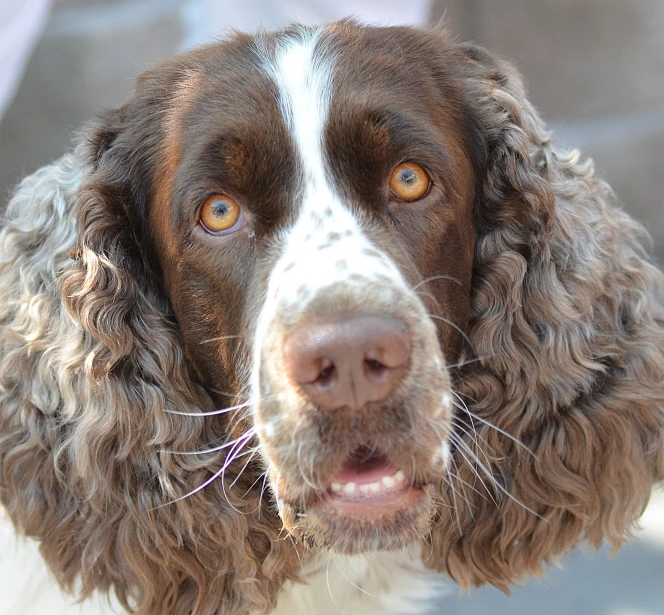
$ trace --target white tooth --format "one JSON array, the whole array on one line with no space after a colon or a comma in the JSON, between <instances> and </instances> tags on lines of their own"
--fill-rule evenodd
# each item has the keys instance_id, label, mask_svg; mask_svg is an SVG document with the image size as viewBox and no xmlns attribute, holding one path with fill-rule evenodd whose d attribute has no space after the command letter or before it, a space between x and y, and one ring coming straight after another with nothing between
<instances>
[{"instance_id":1,"label":"white tooth","mask_svg":"<svg viewBox=\"0 0 664 615\"><path fill-rule=\"evenodd\" d=\"M405 475L403 471L400 470L395 473L394 478L397 482L405 482Z\"/></svg>"},{"instance_id":2,"label":"white tooth","mask_svg":"<svg viewBox=\"0 0 664 615\"><path fill-rule=\"evenodd\" d=\"M345 493L348 494L352 494L355 492L356 488L356 484L353 482L348 482L343 488Z\"/></svg>"},{"instance_id":3,"label":"white tooth","mask_svg":"<svg viewBox=\"0 0 664 615\"><path fill-rule=\"evenodd\" d=\"M445 408L449 407L451 400L450 396L448 394L444 394L442 398L442 403Z\"/></svg>"},{"instance_id":4,"label":"white tooth","mask_svg":"<svg viewBox=\"0 0 664 615\"><path fill-rule=\"evenodd\" d=\"M359 487L361 492L366 494L369 493L370 489L370 488L368 484L364 484Z\"/></svg>"},{"instance_id":5,"label":"white tooth","mask_svg":"<svg viewBox=\"0 0 664 615\"><path fill-rule=\"evenodd\" d=\"M331 484L331 488L332 492L337 493L341 492L342 490L342 485L338 483L334 482Z\"/></svg>"},{"instance_id":6,"label":"white tooth","mask_svg":"<svg viewBox=\"0 0 664 615\"><path fill-rule=\"evenodd\" d=\"M371 491L375 493L379 492L380 490L380 483L376 482L375 482L368 485Z\"/></svg>"},{"instance_id":7,"label":"white tooth","mask_svg":"<svg viewBox=\"0 0 664 615\"><path fill-rule=\"evenodd\" d=\"M389 487L393 487L395 483L395 481L394 477L390 476L386 476L382 478L382 482L384 486Z\"/></svg>"}]
</instances>

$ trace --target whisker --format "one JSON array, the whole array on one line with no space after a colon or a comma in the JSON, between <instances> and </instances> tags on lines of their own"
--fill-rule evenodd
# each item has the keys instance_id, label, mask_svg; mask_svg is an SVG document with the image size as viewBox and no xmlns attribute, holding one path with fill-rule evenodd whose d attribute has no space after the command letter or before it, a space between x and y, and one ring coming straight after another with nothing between
<instances>
[{"instance_id":1,"label":"whisker","mask_svg":"<svg viewBox=\"0 0 664 615\"><path fill-rule=\"evenodd\" d=\"M435 275L425 279L421 281L413 287L412 286L411 291L414 291L425 284L433 281L440 280L446 280L451 281L458 285L459 287L463 287L463 284L456 278L450 275L440 274L442 275Z\"/></svg>"},{"instance_id":2,"label":"whisker","mask_svg":"<svg viewBox=\"0 0 664 615\"><path fill-rule=\"evenodd\" d=\"M479 473L472 463L473 459L469 459L463 449L470 453L470 449L464 442L462 447L457 449L464 459L473 473L481 483L493 504L498 508L498 503L493 496L490 489L487 486ZM450 436L453 441L460 446L461 446L462 441L457 434L451 434ZM486 499L486 497L471 485L467 485L472 489L480 496ZM492 484L496 483L495 478L490 476ZM457 480L464 482L457 474Z\"/></svg>"},{"instance_id":3,"label":"whisker","mask_svg":"<svg viewBox=\"0 0 664 615\"><path fill-rule=\"evenodd\" d=\"M337 610L337 611L341 612L341 610L334 597L331 589L329 575L329 571L331 559L328 559L326 569L326 582L328 590L329 595Z\"/></svg>"},{"instance_id":4,"label":"whisker","mask_svg":"<svg viewBox=\"0 0 664 615\"><path fill-rule=\"evenodd\" d=\"M491 448L486 439L478 434L477 430L476 430L473 425L472 432L467 430L465 425L456 416L452 420L452 424L468 436L474 443L477 450L481 452L489 466L490 462L486 452L480 445L480 440L486 448L491 452Z\"/></svg>"},{"instance_id":5,"label":"whisker","mask_svg":"<svg viewBox=\"0 0 664 615\"><path fill-rule=\"evenodd\" d=\"M370 593L360 587L353 582L343 571L330 552L330 557L337 568L346 581L356 589L362 593L363 593L370 597L378 599L379 596Z\"/></svg>"},{"instance_id":6,"label":"whisker","mask_svg":"<svg viewBox=\"0 0 664 615\"><path fill-rule=\"evenodd\" d=\"M478 357L464 361L454 364L448 364L445 366L449 369L454 369L466 366L473 363L487 360L493 358L494 355L490 355L483 357Z\"/></svg>"},{"instance_id":7,"label":"whisker","mask_svg":"<svg viewBox=\"0 0 664 615\"><path fill-rule=\"evenodd\" d=\"M260 449L259 447L255 447L250 451L246 451L245 454L250 454L248 459L236 477L230 485L230 488L233 488L254 457L254 456Z\"/></svg>"},{"instance_id":8,"label":"whisker","mask_svg":"<svg viewBox=\"0 0 664 615\"><path fill-rule=\"evenodd\" d=\"M469 410L462 400L463 406L462 406L454 402L452 403L460 410L462 410L468 414L471 418L475 419L505 436L521 447L536 460L538 459L537 455L526 445L517 438L513 436L506 431L500 428L473 412ZM455 395L457 394L453 391Z\"/></svg>"},{"instance_id":9,"label":"whisker","mask_svg":"<svg viewBox=\"0 0 664 615\"><path fill-rule=\"evenodd\" d=\"M496 501L489 495L487 499L487 495L479 490L474 486L460 477L457 470L457 472L454 476L454 479L463 485L467 487L476 494L480 497L486 501L491 501L497 508L498 506ZM475 507L473 505L468 499L464 498L464 502L465 501L469 507L470 513L472 518L475 519L472 509ZM488 490L485 485L484 487L487 492ZM466 460L467 464L469 462Z\"/></svg>"},{"instance_id":10,"label":"whisker","mask_svg":"<svg viewBox=\"0 0 664 615\"><path fill-rule=\"evenodd\" d=\"M256 485L262 478L264 483L265 479L265 478L267 474L267 470L258 475L255 481L248 488L240 499L244 499L253 489Z\"/></svg>"},{"instance_id":11,"label":"whisker","mask_svg":"<svg viewBox=\"0 0 664 615\"><path fill-rule=\"evenodd\" d=\"M476 352L474 345L470 338L460 327L450 320L444 317L436 315L429 313L428 316L433 319L439 320L446 323L457 331L466 340L470 347L473 352Z\"/></svg>"},{"instance_id":12,"label":"whisker","mask_svg":"<svg viewBox=\"0 0 664 615\"><path fill-rule=\"evenodd\" d=\"M472 431L478 436L478 433L474 423L472 414L468 408L467 405L459 395L452 389L451 391L463 406L464 411L468 414ZM478 442L477 438L473 438L472 435L467 432L462 425L462 423L458 417L453 417L453 422L457 421L455 424L471 437L474 441L477 448L481 449ZM490 450L490 447L487 441L483 437L482 440L486 447ZM484 451L482 451L489 466L489 461Z\"/></svg>"},{"instance_id":13,"label":"whisker","mask_svg":"<svg viewBox=\"0 0 664 615\"><path fill-rule=\"evenodd\" d=\"M456 395L457 397L462 396L468 399L474 403L478 403L476 399L467 394L457 390L456 393ZM466 403L462 401L464 400L460 400L463 402L461 403Z\"/></svg>"},{"instance_id":14,"label":"whisker","mask_svg":"<svg viewBox=\"0 0 664 615\"><path fill-rule=\"evenodd\" d=\"M235 456L229 458L224 462L223 466L199 486L186 494L175 499L152 508L151 510L155 510L170 505L174 504L196 494L220 477L235 459ZM248 442L254 434L249 430L244 436L245 439L242 446ZM238 439L242 441L242 438Z\"/></svg>"},{"instance_id":15,"label":"whisker","mask_svg":"<svg viewBox=\"0 0 664 615\"><path fill-rule=\"evenodd\" d=\"M200 345L212 343L229 339L234 339L247 337L241 333L237 335L228 335L220 336L212 338L199 342Z\"/></svg>"},{"instance_id":16,"label":"whisker","mask_svg":"<svg viewBox=\"0 0 664 615\"><path fill-rule=\"evenodd\" d=\"M252 432L252 436L257 433L255 428L251 428L244 433L238 439L226 442L218 446L212 448L195 451L179 451L165 450L161 452L177 455L199 455L210 453L217 452L235 444L245 437L247 433Z\"/></svg>"},{"instance_id":17,"label":"whisker","mask_svg":"<svg viewBox=\"0 0 664 615\"><path fill-rule=\"evenodd\" d=\"M220 389L213 388L209 388L207 389L211 391L228 397L234 397L238 394L234 393L231 393L219 390Z\"/></svg>"},{"instance_id":18,"label":"whisker","mask_svg":"<svg viewBox=\"0 0 664 615\"><path fill-rule=\"evenodd\" d=\"M225 414L232 411L248 407L248 406L252 405L253 401L248 401L248 402L234 406L229 407L207 412L188 412L172 410L166 410L167 413L185 416L205 417L210 416L215 416Z\"/></svg>"},{"instance_id":19,"label":"whisker","mask_svg":"<svg viewBox=\"0 0 664 615\"><path fill-rule=\"evenodd\" d=\"M230 508L239 514L244 515L248 515L253 514L254 511L245 512L237 509L231 502L226 490L225 471L230 465L235 460L246 455L250 455L249 459L250 461L255 451L255 449L241 453L240 452L247 442L246 440L237 450L235 454L231 453L229 460L224 469L221 475L221 483L222 491ZM240 473L241 474L244 469L243 467Z\"/></svg>"},{"instance_id":20,"label":"whisker","mask_svg":"<svg viewBox=\"0 0 664 615\"><path fill-rule=\"evenodd\" d=\"M546 519L530 508L513 495L497 480L495 478L488 468L486 468L476 455L472 451L465 442L453 434L451 436L455 441L457 443L464 448L478 466L499 490L510 499L524 509L543 521L549 523Z\"/></svg>"},{"instance_id":21,"label":"whisker","mask_svg":"<svg viewBox=\"0 0 664 615\"><path fill-rule=\"evenodd\" d=\"M459 507L456 499L457 493L462 500L467 502L457 491L455 487L451 481L448 477L444 476L443 479L445 483L449 486L452 492L453 506L454 513L457 527L459 532L459 536L463 536L463 532L460 519L459 512ZM454 460L450 457L451 464L454 464ZM450 474L449 469L447 474ZM471 511L471 517L472 515L472 509Z\"/></svg>"},{"instance_id":22,"label":"whisker","mask_svg":"<svg viewBox=\"0 0 664 615\"><path fill-rule=\"evenodd\" d=\"M430 298L433 302L433 303L437 305L438 304L438 300L435 296L428 292L422 291L413 291L417 296L422 297L426 297Z\"/></svg>"},{"instance_id":23,"label":"whisker","mask_svg":"<svg viewBox=\"0 0 664 615\"><path fill-rule=\"evenodd\" d=\"M309 487L315 491L321 491L307 476L302 463L302 457L301 452L304 442L300 441L297 448L297 463L299 472L301 476L304 481Z\"/></svg>"}]
</instances>

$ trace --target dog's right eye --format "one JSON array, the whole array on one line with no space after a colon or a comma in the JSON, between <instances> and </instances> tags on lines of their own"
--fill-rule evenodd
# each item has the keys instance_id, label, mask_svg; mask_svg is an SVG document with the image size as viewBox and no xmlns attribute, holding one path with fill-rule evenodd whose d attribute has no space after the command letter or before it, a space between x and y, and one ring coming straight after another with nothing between
<instances>
[{"instance_id":1,"label":"dog's right eye","mask_svg":"<svg viewBox=\"0 0 664 615\"><path fill-rule=\"evenodd\" d=\"M221 235L237 231L244 227L246 223L239 204L229 195L211 195L202 205L199 212L199 222L204 229L208 232L215 235Z\"/></svg>"},{"instance_id":2,"label":"dog's right eye","mask_svg":"<svg viewBox=\"0 0 664 615\"><path fill-rule=\"evenodd\" d=\"M428 192L431 185L431 181L428 174L422 166L412 161L408 161L400 164L394 170L390 179L390 187L392 194L404 201L409 202L418 200L424 197Z\"/></svg>"}]
</instances>

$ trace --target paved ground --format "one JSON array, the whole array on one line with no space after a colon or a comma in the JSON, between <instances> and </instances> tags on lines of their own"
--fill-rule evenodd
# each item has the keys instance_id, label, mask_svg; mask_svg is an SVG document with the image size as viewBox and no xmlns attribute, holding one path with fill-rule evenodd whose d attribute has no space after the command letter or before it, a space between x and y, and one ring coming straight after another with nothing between
<instances>
[{"instance_id":1,"label":"paved ground","mask_svg":"<svg viewBox=\"0 0 664 615\"><path fill-rule=\"evenodd\" d=\"M657 492L643 518L643 529L638 539L622 550L616 558L611 558L607 548L597 553L578 550L562 562L564 568L551 570L544 579L531 581L526 587L516 589L510 598L493 588L472 591L466 596L454 596L438 607L431 610L431 615L658 615L664 615L664 492Z\"/></svg>"}]
</instances>

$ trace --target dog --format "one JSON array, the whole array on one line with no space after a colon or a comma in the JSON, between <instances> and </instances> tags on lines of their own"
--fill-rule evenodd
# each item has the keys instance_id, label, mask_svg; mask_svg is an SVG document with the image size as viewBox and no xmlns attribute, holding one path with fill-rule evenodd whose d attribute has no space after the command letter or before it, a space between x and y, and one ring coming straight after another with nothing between
<instances>
[{"instance_id":1,"label":"dog","mask_svg":"<svg viewBox=\"0 0 664 615\"><path fill-rule=\"evenodd\" d=\"M56 584L36 574L42 558L58 586L85 599L110 593L118 608L143 615L190 614L424 613L445 577L464 587L491 584L504 590L560 558L578 543L622 545L664 474L664 279L649 258L647 232L616 205L610 189L578 153L558 148L528 99L516 69L475 45L455 43L442 29L376 28L345 21L317 28L295 26L276 33L242 34L164 61L140 76L129 102L85 127L73 151L21 182L9 203L0 243L0 500L15 532L32 540L19 545L16 613L36 612L38 598L54 605ZM92 613L108 608L88 601Z\"/></svg>"}]
</instances>

